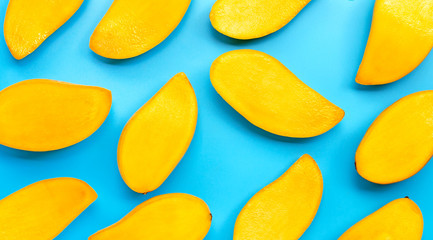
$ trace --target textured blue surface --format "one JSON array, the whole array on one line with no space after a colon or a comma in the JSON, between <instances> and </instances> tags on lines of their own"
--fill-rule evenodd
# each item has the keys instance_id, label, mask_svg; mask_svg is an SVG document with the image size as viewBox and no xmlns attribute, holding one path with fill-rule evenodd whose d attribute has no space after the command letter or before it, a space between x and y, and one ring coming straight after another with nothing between
<instances>
[{"instance_id":1,"label":"textured blue surface","mask_svg":"<svg viewBox=\"0 0 433 240\"><path fill-rule=\"evenodd\" d=\"M313 223L303 236L303 240L336 239L351 225L393 199L409 196L418 204L423 212L426 226L433 225L433 211L431 186L433 169L430 163L417 175L401 183L379 187L360 178L354 167L354 153L368 127L380 112L400 98L414 92L433 88L433 59L431 55L409 76L395 83L379 87L365 87L355 84L354 79L367 41L374 0L314 0L290 23L279 32L258 40L240 41L230 39L218 33L212 28L208 16L214 0L194 0L181 24L167 40L146 54L130 60L117 61L104 59L94 54L88 46L91 33L110 5L110 0L86 0L80 10L32 54L23 60L17 61L12 58L0 33L0 89L25 79L46 78L82 84L102 86L113 92L113 106L110 114L103 126L87 140L66 149L45 153L34 153L19 151L0 146L0 199L25 186L42 179L64 176L74 177L87 181L97 192L100 197L57 238L63 240L85 239L96 231L117 221L137 205L150 197L166 193L183 192L195 195L205 200L211 208L214 218L207 240L231 239L236 216L250 197L289 168L296 159L305 153L312 155L320 166L324 179L324 193L321 206ZM253 126L237 113L217 95L210 83L209 72L212 61L225 51L247 48L263 51L277 58L307 84L345 110L346 116L336 128L321 136L305 140L287 139L271 135ZM134 193L124 184L117 169L116 156L117 143L123 127L132 114L174 75L182 71L187 74L196 92L199 106L199 116L196 134L186 155L162 187L146 196ZM433 228L425 227L424 239L433 239ZM7 1L0 1L0 18L4 19Z\"/></svg>"}]
</instances>

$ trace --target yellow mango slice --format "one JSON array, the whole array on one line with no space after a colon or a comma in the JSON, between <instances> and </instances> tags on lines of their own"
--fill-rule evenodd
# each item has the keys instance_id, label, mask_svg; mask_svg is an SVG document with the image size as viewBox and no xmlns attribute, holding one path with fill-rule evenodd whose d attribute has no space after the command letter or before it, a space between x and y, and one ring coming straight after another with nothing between
<instances>
[{"instance_id":1,"label":"yellow mango slice","mask_svg":"<svg viewBox=\"0 0 433 240\"><path fill-rule=\"evenodd\" d=\"M212 9L210 15L210 19L213 26L217 31L232 38L245 40L259 38L270 34L279 30L291 21L311 0L275 0L271 1L263 0L217 0Z\"/></svg>"},{"instance_id":2,"label":"yellow mango slice","mask_svg":"<svg viewBox=\"0 0 433 240\"><path fill-rule=\"evenodd\" d=\"M362 62L358 71L356 82L365 85L378 85L390 83L399 80L415 69L425 58L433 47L433 6L433 0L376 0L370 34Z\"/></svg>"},{"instance_id":3,"label":"yellow mango slice","mask_svg":"<svg viewBox=\"0 0 433 240\"><path fill-rule=\"evenodd\" d=\"M17 149L31 151L48 151L55 150L67 147L77 143L88 137L99 128L106 118L111 108L111 92L103 88L71 84L52 80L35 79L20 82L10 86L0 91L0 144Z\"/></svg>"},{"instance_id":4,"label":"yellow mango slice","mask_svg":"<svg viewBox=\"0 0 433 240\"><path fill-rule=\"evenodd\" d=\"M403 199L398 199L391 202L365 218L346 231L338 240L417 240L421 240L423 232L423 216L418 206L411 200L407 198L401 198Z\"/></svg>"},{"instance_id":5,"label":"yellow mango slice","mask_svg":"<svg viewBox=\"0 0 433 240\"><path fill-rule=\"evenodd\" d=\"M262 52L251 50L236 50L224 54L217 58L212 65L210 72L211 83L224 100L229 103L232 107L254 125L267 131L275 134L288 137L303 138L313 137L325 133L341 121L344 116L344 111L326 99L301 81L288 69L276 59Z\"/></svg>"},{"instance_id":6,"label":"yellow mango slice","mask_svg":"<svg viewBox=\"0 0 433 240\"><path fill-rule=\"evenodd\" d=\"M14 193L0 201L0 239L9 240L52 240L58 235L79 215L92 203L96 200L97 196L96 192L88 185L84 182L80 180L72 178L56 178L41 181L30 185Z\"/></svg>"},{"instance_id":7,"label":"yellow mango slice","mask_svg":"<svg viewBox=\"0 0 433 240\"><path fill-rule=\"evenodd\" d=\"M320 205L323 189L323 179L319 168L313 158L308 155L304 155L285 173L278 179L255 194L243 208L236 221L233 240L252 240L275 239L299 239L309 226L313 220Z\"/></svg>"},{"instance_id":8,"label":"yellow mango slice","mask_svg":"<svg viewBox=\"0 0 433 240\"><path fill-rule=\"evenodd\" d=\"M193 137L196 127L198 110L196 97L193 89L184 73L180 73L175 76L154 96L142 107L141 107L127 123L121 135L118 147L118 164L120 172L126 184L133 190L139 193L147 193L154 190L160 186L175 168L187 150Z\"/></svg>"},{"instance_id":9,"label":"yellow mango slice","mask_svg":"<svg viewBox=\"0 0 433 240\"><path fill-rule=\"evenodd\" d=\"M131 58L143 54L158 45L171 34L181 21L187 10L190 4L191 0L114 0L112 5L94 31L90 40L90 48L97 54L104 57L114 59L122 59Z\"/></svg>"},{"instance_id":10,"label":"yellow mango slice","mask_svg":"<svg viewBox=\"0 0 433 240\"><path fill-rule=\"evenodd\" d=\"M43 43L46 39L66 22L79 8L84 0L37 0L33 1L23 0L10 0L7 10L4 25L4 34L7 45L12 55L19 60L25 57L31 53Z\"/></svg>"},{"instance_id":11,"label":"yellow mango slice","mask_svg":"<svg viewBox=\"0 0 433 240\"><path fill-rule=\"evenodd\" d=\"M135 240L160 240L164 239L177 240L200 240L204 239L211 225L212 216L206 203L199 198L186 194L177 193L173 194L166 194L149 199L137 207L117 223L90 236L88 240L118 240L122 239Z\"/></svg>"},{"instance_id":12,"label":"yellow mango slice","mask_svg":"<svg viewBox=\"0 0 433 240\"><path fill-rule=\"evenodd\" d=\"M372 182L380 184L388 184L398 182L406 179L412 176L422 169L432 156L433 152L433 124L432 120L433 112L433 91L422 91L407 96L401 99L382 112L373 123L368 130L360 144L356 153L356 165L358 173L364 178Z\"/></svg>"}]
</instances>

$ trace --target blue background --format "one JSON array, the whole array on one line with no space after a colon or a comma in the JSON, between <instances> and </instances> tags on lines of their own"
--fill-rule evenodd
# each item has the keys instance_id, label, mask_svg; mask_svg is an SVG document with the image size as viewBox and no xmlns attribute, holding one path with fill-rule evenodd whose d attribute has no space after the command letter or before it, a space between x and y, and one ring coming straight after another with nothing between
<instances>
[{"instance_id":1,"label":"blue background","mask_svg":"<svg viewBox=\"0 0 433 240\"><path fill-rule=\"evenodd\" d=\"M380 186L367 182L358 175L354 167L354 154L366 130L379 113L395 101L408 94L433 87L433 59L431 55L411 74L398 82L384 86L368 87L357 85L354 80L368 37L374 0L314 0L288 25L276 33L258 40L238 41L223 36L212 28L208 16L214 0L194 0L180 25L166 41L147 53L134 59L119 61L104 59L93 53L88 47L90 35L110 5L112 1L86 0L79 11L32 54L23 60L17 61L11 56L0 33L0 89L25 79L46 78L81 84L102 86L113 91L113 105L110 115L99 130L85 141L63 150L44 153L34 153L15 150L0 146L0 199L27 185L43 179L64 176L75 177L86 181L98 192L99 198L56 239L69 240L85 239L96 231L117 221L137 205L151 197L166 193L183 192L195 195L205 200L211 208L214 218L207 240L231 239L236 218L243 206L253 194L282 174L304 153L312 155L320 166L324 179L324 193L321 206L314 221L301 239L336 239L350 226L393 199L409 196L418 204L423 212L426 226L433 225L433 211L431 186L433 169L430 163L417 175L403 182L386 186ZM346 116L340 124L328 133L315 138L302 140L283 138L269 134L251 125L216 94L209 80L209 69L214 59L224 52L243 48L249 48L263 51L277 58L308 85L345 110ZM175 170L160 188L146 196L132 192L123 182L117 169L116 156L117 143L123 127L132 114L166 83L172 76L182 71L187 74L196 92L199 106L199 116L197 130L188 152ZM0 19L4 18L8 1L0 1ZM424 239L433 239L433 228L425 227Z\"/></svg>"}]
</instances>

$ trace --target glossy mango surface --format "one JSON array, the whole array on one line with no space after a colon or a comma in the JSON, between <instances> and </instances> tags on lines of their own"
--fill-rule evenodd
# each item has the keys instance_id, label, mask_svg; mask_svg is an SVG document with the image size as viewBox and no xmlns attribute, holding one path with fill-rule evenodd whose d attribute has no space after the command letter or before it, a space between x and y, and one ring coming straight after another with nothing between
<instances>
[{"instance_id":1,"label":"glossy mango surface","mask_svg":"<svg viewBox=\"0 0 433 240\"><path fill-rule=\"evenodd\" d=\"M305 138L317 136L328 131L340 122L344 116L344 111L332 103L300 80L280 62L271 56L259 51L245 49L228 52L220 56L213 62L210 72L210 78L213 86L220 96L238 112L254 125L269 132L286 137Z\"/></svg>"},{"instance_id":2,"label":"glossy mango surface","mask_svg":"<svg viewBox=\"0 0 433 240\"><path fill-rule=\"evenodd\" d=\"M84 182L80 180L72 178L55 178L37 182L26 187L8 196L0 201L0 239L9 240L52 240L58 235L79 215L92 203L96 200L97 196L96 192L88 185Z\"/></svg>"},{"instance_id":3,"label":"glossy mango surface","mask_svg":"<svg viewBox=\"0 0 433 240\"><path fill-rule=\"evenodd\" d=\"M403 199L398 199L391 202L365 218L346 231L338 240L386 240L390 239L395 240L419 240L422 238L424 221L421 211L415 202L407 198L401 198Z\"/></svg>"},{"instance_id":4,"label":"glossy mango surface","mask_svg":"<svg viewBox=\"0 0 433 240\"><path fill-rule=\"evenodd\" d=\"M103 88L73 84L51 80L41 79L34 79L20 82L10 86L0 91L0 136L0 144L17 149L31 151L47 151L56 150L70 146L79 142L88 137L98 129L107 117L111 107L111 92Z\"/></svg>"},{"instance_id":5,"label":"glossy mango surface","mask_svg":"<svg viewBox=\"0 0 433 240\"><path fill-rule=\"evenodd\" d=\"M320 205L323 189L323 181L320 169L312 157L308 155L304 155L290 167L290 169L279 178L261 190L251 198L241 211L236 221L233 240L239 240L287 239L299 239L312 222Z\"/></svg>"},{"instance_id":6,"label":"glossy mango surface","mask_svg":"<svg viewBox=\"0 0 433 240\"><path fill-rule=\"evenodd\" d=\"M213 26L218 32L230 37L244 40L258 38L265 36L277 31L283 27L293 19L311 0L275 0L271 1L263 0L217 0L213 6L210 15L210 19Z\"/></svg>"},{"instance_id":7,"label":"glossy mango surface","mask_svg":"<svg viewBox=\"0 0 433 240\"><path fill-rule=\"evenodd\" d=\"M118 164L120 172L126 184L133 190L140 193L147 193L152 191L160 186L175 168L187 150L194 134L197 121L198 110L196 97L193 89L188 79L184 73L180 73L175 76L157 93L143 106L136 112L123 129L118 146Z\"/></svg>"},{"instance_id":8,"label":"glossy mango surface","mask_svg":"<svg viewBox=\"0 0 433 240\"><path fill-rule=\"evenodd\" d=\"M415 93L402 98L393 104L381 113L371 125L360 144L356 153L356 165L358 173L366 179L372 182L382 184L388 184L398 182L406 179L412 176L422 169L430 159L433 153L433 124L432 120L433 112L433 91L429 90Z\"/></svg>"},{"instance_id":9,"label":"glossy mango surface","mask_svg":"<svg viewBox=\"0 0 433 240\"><path fill-rule=\"evenodd\" d=\"M164 239L171 240L200 240L204 239L211 225L212 216L206 203L199 198L186 194L176 193L162 195L149 199L137 207L117 223L90 236L88 240L118 240L122 239L135 240L160 240Z\"/></svg>"},{"instance_id":10,"label":"glossy mango surface","mask_svg":"<svg viewBox=\"0 0 433 240\"><path fill-rule=\"evenodd\" d=\"M3 29L6 42L12 55L18 60L23 58L30 54L37 48L52 34L66 22L79 8L84 0L10 0L7 10Z\"/></svg>"},{"instance_id":11,"label":"glossy mango surface","mask_svg":"<svg viewBox=\"0 0 433 240\"><path fill-rule=\"evenodd\" d=\"M119 59L131 58L143 54L156 46L168 37L181 21L187 10L192 0L115 0L92 34L90 41L90 48L97 54L106 58Z\"/></svg>"},{"instance_id":12,"label":"glossy mango surface","mask_svg":"<svg viewBox=\"0 0 433 240\"><path fill-rule=\"evenodd\" d=\"M411 72L422 62L432 49L433 45L433 6L433 0L376 0L370 34L361 65L360 65L356 79L357 82L364 85L378 85L390 83L399 80Z\"/></svg>"}]
</instances>

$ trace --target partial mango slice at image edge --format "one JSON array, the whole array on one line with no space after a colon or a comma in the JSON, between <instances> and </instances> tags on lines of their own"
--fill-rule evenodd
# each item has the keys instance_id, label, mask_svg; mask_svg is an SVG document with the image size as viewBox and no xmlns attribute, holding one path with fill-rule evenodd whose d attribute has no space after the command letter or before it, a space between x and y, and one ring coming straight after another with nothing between
<instances>
[{"instance_id":1,"label":"partial mango slice at image edge","mask_svg":"<svg viewBox=\"0 0 433 240\"><path fill-rule=\"evenodd\" d=\"M147 193L153 191L161 185L175 168L186 152L191 142L194 135L197 122L198 109L196 97L193 89L188 79L184 73L180 73L175 76L143 106L138 110L128 122L124 128L119 141L118 148L118 164L120 172L126 184L133 190L139 193Z\"/></svg>"},{"instance_id":2,"label":"partial mango slice at image edge","mask_svg":"<svg viewBox=\"0 0 433 240\"><path fill-rule=\"evenodd\" d=\"M363 85L380 85L390 83L399 80L414 70L422 62L432 49L433 45L433 6L433 0L376 0L370 34L362 62L359 68L356 78L356 82Z\"/></svg>"},{"instance_id":3,"label":"partial mango slice at image edge","mask_svg":"<svg viewBox=\"0 0 433 240\"><path fill-rule=\"evenodd\" d=\"M429 90L415 93L402 98L393 104L381 113L371 125L361 142L356 153L356 167L359 174L364 178L369 181L380 184L388 184L402 181L414 175L418 172L425 166L432 156L433 152L433 123L431 119L433 115L433 91Z\"/></svg>"},{"instance_id":4,"label":"partial mango slice at image edge","mask_svg":"<svg viewBox=\"0 0 433 240\"><path fill-rule=\"evenodd\" d=\"M30 185L8 196L0 201L0 239L15 240L52 240L58 235L79 215L92 203L96 200L97 196L96 192L86 183L80 180L72 178L55 178L38 182Z\"/></svg>"},{"instance_id":5,"label":"partial mango slice at image edge","mask_svg":"<svg viewBox=\"0 0 433 240\"><path fill-rule=\"evenodd\" d=\"M277 135L296 138L307 138L320 135L328 131L338 124L344 118L344 111L323 97L300 80L280 62L271 56L259 51L245 49L227 52L219 57L213 62L210 72L210 78L213 86L220 96L230 105L250 122L260 128Z\"/></svg>"},{"instance_id":6,"label":"partial mango slice at image edge","mask_svg":"<svg viewBox=\"0 0 433 240\"><path fill-rule=\"evenodd\" d=\"M299 239L310 225L314 218L319 207L321 201L323 189L323 179L319 168L313 158L308 155L304 155L290 167L290 169L279 178L261 190L251 198L241 211L236 221L233 240L266 239Z\"/></svg>"},{"instance_id":7,"label":"partial mango slice at image edge","mask_svg":"<svg viewBox=\"0 0 433 240\"><path fill-rule=\"evenodd\" d=\"M212 216L206 203L201 199L191 195L178 193L157 196L146 201L137 207L117 223L90 236L88 240L118 240L122 239L135 240L144 240L177 239L200 240L204 239L211 226Z\"/></svg>"},{"instance_id":8,"label":"partial mango slice at image edge","mask_svg":"<svg viewBox=\"0 0 433 240\"><path fill-rule=\"evenodd\" d=\"M415 202L414 202L408 198L403 198L392 201L378 210L357 223L345 232L338 240L360 240L383 239L421 240L423 232L423 224L424 226L423 217L421 211Z\"/></svg>"},{"instance_id":9,"label":"partial mango slice at image edge","mask_svg":"<svg viewBox=\"0 0 433 240\"><path fill-rule=\"evenodd\" d=\"M158 45L170 35L182 20L190 4L191 0L149 0L145 1L139 0L115 0L92 34L90 41L90 48L97 54L105 58L118 59L125 59L135 57L148 51Z\"/></svg>"},{"instance_id":10,"label":"partial mango slice at image edge","mask_svg":"<svg viewBox=\"0 0 433 240\"><path fill-rule=\"evenodd\" d=\"M37 48L52 34L66 22L80 7L84 0L39 0L35 1L19 0L10 0L6 13L4 25L4 34L7 45L12 55L18 60L22 59L31 53Z\"/></svg>"},{"instance_id":11,"label":"partial mango slice at image edge","mask_svg":"<svg viewBox=\"0 0 433 240\"><path fill-rule=\"evenodd\" d=\"M79 85L51 80L39 79L33 79L20 82L12 85L0 91L0 144L13 148L21 150L41 152L61 149L77 143L85 139L95 132L105 120L110 111L112 99L110 90L98 87Z\"/></svg>"},{"instance_id":12,"label":"partial mango slice at image edge","mask_svg":"<svg viewBox=\"0 0 433 240\"><path fill-rule=\"evenodd\" d=\"M244 40L259 38L270 34L277 31L283 27L293 19L311 0L276 0L272 1L260 0L217 0L213 6L210 15L210 19L213 26L217 31L232 38Z\"/></svg>"}]
</instances>

